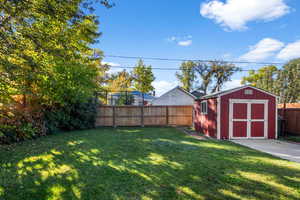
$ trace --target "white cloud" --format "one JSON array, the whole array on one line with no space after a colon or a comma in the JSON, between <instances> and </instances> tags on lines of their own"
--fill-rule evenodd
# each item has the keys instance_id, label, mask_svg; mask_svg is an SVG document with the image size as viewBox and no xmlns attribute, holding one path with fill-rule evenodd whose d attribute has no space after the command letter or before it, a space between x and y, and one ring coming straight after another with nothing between
<instances>
[{"instance_id":1,"label":"white cloud","mask_svg":"<svg viewBox=\"0 0 300 200\"><path fill-rule=\"evenodd\" d=\"M278 51L283 48L284 45L285 44L280 41L270 38L265 38L261 40L258 43L253 46L250 46L249 48L249 52L248 52L240 57L241 60L250 61L261 61L273 55Z\"/></svg>"},{"instance_id":2,"label":"white cloud","mask_svg":"<svg viewBox=\"0 0 300 200\"><path fill-rule=\"evenodd\" d=\"M242 85L241 82L241 80L237 79L233 79L235 80L232 80L228 82L225 83L223 87L223 91L224 90L230 89L238 87Z\"/></svg>"},{"instance_id":3,"label":"white cloud","mask_svg":"<svg viewBox=\"0 0 300 200\"><path fill-rule=\"evenodd\" d=\"M284 0L226 0L226 3L219 0L211 0L201 5L200 14L204 17L214 20L216 23L220 24L227 29L232 30L242 30L247 28L246 24L251 21L270 21L276 19L290 12L290 8L285 4Z\"/></svg>"},{"instance_id":4,"label":"white cloud","mask_svg":"<svg viewBox=\"0 0 300 200\"><path fill-rule=\"evenodd\" d=\"M192 40L185 40L183 41L178 41L178 45L181 46L190 46L192 44Z\"/></svg>"},{"instance_id":5,"label":"white cloud","mask_svg":"<svg viewBox=\"0 0 300 200\"><path fill-rule=\"evenodd\" d=\"M192 37L191 35L187 35L185 36L174 36L167 38L168 43L169 42L173 42L180 46L188 46L192 45Z\"/></svg>"},{"instance_id":6,"label":"white cloud","mask_svg":"<svg viewBox=\"0 0 300 200\"><path fill-rule=\"evenodd\" d=\"M152 84L155 89L156 93L156 96L160 96L166 92L174 88L178 85L178 82L176 81L171 82L167 81L163 81L165 80L161 81L154 81Z\"/></svg>"},{"instance_id":7,"label":"white cloud","mask_svg":"<svg viewBox=\"0 0 300 200\"><path fill-rule=\"evenodd\" d=\"M300 40L297 41L289 44L282 49L277 56L277 58L284 60L287 60L295 58L299 58L300 56Z\"/></svg>"}]
</instances>

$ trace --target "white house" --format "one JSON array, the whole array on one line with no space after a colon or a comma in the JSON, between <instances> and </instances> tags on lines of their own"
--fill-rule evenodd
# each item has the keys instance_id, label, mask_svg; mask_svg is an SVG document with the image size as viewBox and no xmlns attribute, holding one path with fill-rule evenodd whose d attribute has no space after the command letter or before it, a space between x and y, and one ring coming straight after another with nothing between
<instances>
[{"instance_id":1,"label":"white house","mask_svg":"<svg viewBox=\"0 0 300 200\"><path fill-rule=\"evenodd\" d=\"M193 105L196 98L194 95L188 92L182 88L178 86L177 86L159 97L155 99L151 102L151 105Z\"/></svg>"}]
</instances>

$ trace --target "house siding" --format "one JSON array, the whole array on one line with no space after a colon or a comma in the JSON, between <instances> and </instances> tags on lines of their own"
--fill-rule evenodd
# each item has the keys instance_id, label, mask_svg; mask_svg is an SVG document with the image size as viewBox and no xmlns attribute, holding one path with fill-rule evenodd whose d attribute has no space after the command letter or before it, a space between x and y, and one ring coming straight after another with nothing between
<instances>
[{"instance_id":1,"label":"house siding","mask_svg":"<svg viewBox=\"0 0 300 200\"><path fill-rule=\"evenodd\" d=\"M194 98L183 91L177 88L174 89L159 97L152 101L151 105L193 105L194 103Z\"/></svg>"}]
</instances>

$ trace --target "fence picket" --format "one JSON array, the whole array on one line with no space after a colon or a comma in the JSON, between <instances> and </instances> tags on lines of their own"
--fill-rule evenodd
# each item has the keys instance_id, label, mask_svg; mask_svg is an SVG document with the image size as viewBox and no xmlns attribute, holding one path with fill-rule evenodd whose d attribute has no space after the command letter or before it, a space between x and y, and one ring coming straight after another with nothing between
<instances>
[{"instance_id":1,"label":"fence picket","mask_svg":"<svg viewBox=\"0 0 300 200\"><path fill-rule=\"evenodd\" d=\"M99 106L97 112L98 112L97 116L96 125L97 127L104 126L111 126L115 127L120 126L165 126L169 125L191 126L193 122L192 119L192 106Z\"/></svg>"}]
</instances>

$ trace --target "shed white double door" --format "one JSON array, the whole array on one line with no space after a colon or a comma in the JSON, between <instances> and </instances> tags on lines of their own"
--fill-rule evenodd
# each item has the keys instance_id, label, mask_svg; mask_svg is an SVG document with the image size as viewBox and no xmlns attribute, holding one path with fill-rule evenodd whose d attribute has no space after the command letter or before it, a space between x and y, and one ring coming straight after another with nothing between
<instances>
[{"instance_id":1,"label":"shed white double door","mask_svg":"<svg viewBox=\"0 0 300 200\"><path fill-rule=\"evenodd\" d=\"M268 100L259 100L237 99L230 99L229 112L229 133L230 139L247 139L251 138L256 139L262 139L267 138L268 126Z\"/></svg>"}]
</instances>

